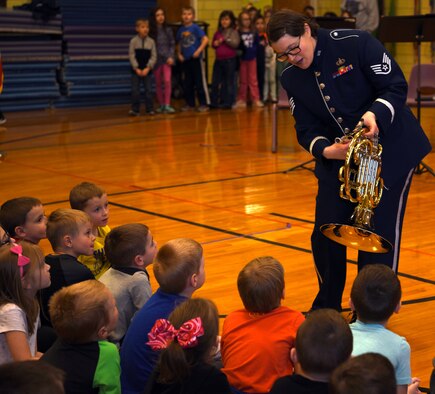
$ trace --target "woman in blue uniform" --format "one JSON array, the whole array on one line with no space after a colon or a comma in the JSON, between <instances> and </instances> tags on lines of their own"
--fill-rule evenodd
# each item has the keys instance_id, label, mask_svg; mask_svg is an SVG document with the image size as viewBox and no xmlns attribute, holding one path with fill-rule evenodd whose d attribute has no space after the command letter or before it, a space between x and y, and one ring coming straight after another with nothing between
<instances>
[{"instance_id":1,"label":"woman in blue uniform","mask_svg":"<svg viewBox=\"0 0 435 394\"><path fill-rule=\"evenodd\" d=\"M340 311L342 294L346 277L346 247L330 240L321 233L320 228L323 224L348 222L356 205L339 197L338 171L342 164L350 143L334 142L353 130L362 117L368 130L366 136L371 139L378 135L383 148L381 177L385 180L382 198L374 212L375 232L393 244L392 250L384 254L376 254L360 251L358 255L358 269L369 263L380 263L388 265L397 272L402 225L409 188L414 169L431 149L431 145L410 109L406 106L407 84L403 74L396 62L379 41L366 32L358 30L323 30L312 20L301 14L288 10L281 10L273 15L268 25L267 34L278 60L289 63L281 75L281 83L288 95L291 112L294 116L298 143L316 158L315 174L318 181L318 193L316 199L315 226L311 238L312 248L319 284L319 291L311 308L333 308Z\"/></svg>"}]
</instances>

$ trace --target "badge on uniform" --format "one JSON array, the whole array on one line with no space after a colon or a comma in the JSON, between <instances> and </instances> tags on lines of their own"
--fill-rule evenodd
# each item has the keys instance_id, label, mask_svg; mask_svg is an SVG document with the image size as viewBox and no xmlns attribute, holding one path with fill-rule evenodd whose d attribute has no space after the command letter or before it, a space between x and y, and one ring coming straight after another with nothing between
<instances>
[{"instance_id":1,"label":"badge on uniform","mask_svg":"<svg viewBox=\"0 0 435 394\"><path fill-rule=\"evenodd\" d=\"M383 55L382 62L379 64L375 64L371 66L370 66L374 73L378 75L386 75L390 73L392 68L391 65L391 60L385 52Z\"/></svg>"},{"instance_id":2,"label":"badge on uniform","mask_svg":"<svg viewBox=\"0 0 435 394\"><path fill-rule=\"evenodd\" d=\"M346 59L339 58L336 64L340 66L337 71L332 74L332 76L334 79L340 76L353 70L353 65L351 64L347 66L343 66L342 64L344 64L345 60Z\"/></svg>"}]
</instances>

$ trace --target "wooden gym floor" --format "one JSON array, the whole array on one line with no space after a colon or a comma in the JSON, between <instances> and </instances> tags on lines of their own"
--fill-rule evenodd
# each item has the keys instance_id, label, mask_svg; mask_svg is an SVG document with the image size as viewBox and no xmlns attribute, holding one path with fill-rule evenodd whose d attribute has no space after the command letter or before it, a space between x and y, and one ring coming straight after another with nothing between
<instances>
[{"instance_id":1,"label":"wooden gym floor","mask_svg":"<svg viewBox=\"0 0 435 394\"><path fill-rule=\"evenodd\" d=\"M7 154L0 164L0 203L17 196L29 195L42 199L47 214L60 207L68 207L68 191L76 184L86 180L102 186L109 194L111 227L130 222L141 222L148 225L159 245L173 238L190 237L200 242L205 250L207 281L195 295L210 298L216 302L222 316L242 306L237 292L236 277L241 268L253 258L264 255L273 255L284 265L286 272L286 298L283 304L301 311L307 311L318 288L310 248L310 235L312 231L316 185L314 174L306 169L284 172L310 159L309 155L298 146L293 129L293 122L287 110L280 110L278 116L280 142L278 154L270 153L272 108L202 113L185 113L127 118L128 106L40 111L7 114L8 122L0 128L0 150ZM423 386L428 387L432 359L435 355L435 230L435 176L425 173L414 177L406 213L399 269L403 292L403 308L390 321L389 328L408 339L412 349L412 374L421 378ZM422 124L435 147L435 109L422 108ZM347 308L350 286L356 274L355 253L350 251L347 283L343 299L343 307ZM431 152L423 162L435 169L435 157ZM51 250L45 239L41 244L47 254ZM152 276L153 289L158 286Z\"/></svg>"}]
</instances>

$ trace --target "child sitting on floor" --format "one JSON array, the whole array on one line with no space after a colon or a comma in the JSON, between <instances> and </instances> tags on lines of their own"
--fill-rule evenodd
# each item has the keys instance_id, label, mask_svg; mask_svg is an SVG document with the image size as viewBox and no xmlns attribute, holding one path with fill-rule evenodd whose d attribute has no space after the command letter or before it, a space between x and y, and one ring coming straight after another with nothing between
<instances>
[{"instance_id":1,"label":"child sitting on floor","mask_svg":"<svg viewBox=\"0 0 435 394\"><path fill-rule=\"evenodd\" d=\"M47 236L54 252L46 256L45 261L50 266L51 272L51 282L50 286L40 292L41 314L41 321L43 326L51 327L48 304L52 295L63 287L94 278L92 272L85 266L80 263L76 258L80 255L92 255L94 242L95 238L92 233L92 227L89 216L84 212L77 210L60 208L51 213L48 220L47 229Z\"/></svg>"},{"instance_id":2,"label":"child sitting on floor","mask_svg":"<svg viewBox=\"0 0 435 394\"><path fill-rule=\"evenodd\" d=\"M82 182L74 187L70 192L69 199L71 208L83 211L89 215L92 226L92 233L95 238L93 255L82 255L78 257L79 261L90 269L93 274L97 279L106 271L111 267L105 255L104 248L104 242L105 238L110 231L108 224L109 216L109 209L107 193L101 187L89 182Z\"/></svg>"},{"instance_id":3,"label":"child sitting on floor","mask_svg":"<svg viewBox=\"0 0 435 394\"><path fill-rule=\"evenodd\" d=\"M39 246L22 240L21 244L5 243L0 248L0 364L16 361L30 360L42 356L37 351L36 336L39 323L39 308L36 296L37 291L50 285L50 268L44 261L44 255Z\"/></svg>"},{"instance_id":4,"label":"child sitting on floor","mask_svg":"<svg viewBox=\"0 0 435 394\"><path fill-rule=\"evenodd\" d=\"M14 238L16 241L25 240L35 244L39 244L40 240L46 238L46 232L47 218L45 215L43 205L39 199L31 197L19 197L7 201L1 206L0 213L0 224L10 237Z\"/></svg>"},{"instance_id":5,"label":"child sitting on floor","mask_svg":"<svg viewBox=\"0 0 435 394\"><path fill-rule=\"evenodd\" d=\"M106 255L112 267L98 279L107 286L115 298L119 314L118 321L115 329L109 336L110 341L120 346L131 320L137 311L141 309L151 296L152 292L148 273L146 269L154 260L157 250L157 245L153 238L151 233L146 225L139 223L131 223L114 228L107 236L105 240L105 249Z\"/></svg>"},{"instance_id":6,"label":"child sitting on floor","mask_svg":"<svg viewBox=\"0 0 435 394\"><path fill-rule=\"evenodd\" d=\"M157 351L162 350L158 364L148 381L145 393L150 394L169 393L167 392L182 393L232 394L226 376L212 364L212 348L216 349L218 339L219 321L218 312L214 303L205 299L198 298L188 300L178 306L167 319L158 319L148 335L148 344L152 349Z\"/></svg>"},{"instance_id":7,"label":"child sitting on floor","mask_svg":"<svg viewBox=\"0 0 435 394\"><path fill-rule=\"evenodd\" d=\"M61 289L50 299L50 317L58 337L57 341L40 359L63 370L66 374L64 387L66 393L89 393L94 392L120 394L120 364L118 350L115 345L105 340L115 327L118 316L115 300L109 290L101 283L95 280L88 280Z\"/></svg>"},{"instance_id":8,"label":"child sitting on floor","mask_svg":"<svg viewBox=\"0 0 435 394\"><path fill-rule=\"evenodd\" d=\"M274 257L260 257L253 260L244 267L239 274L237 282L239 293L245 308L230 313L224 321L221 344L222 350L223 371L227 376L231 386L245 393L262 393L269 392L275 380L280 377L292 373L293 365L289 355L290 351L294 346L297 329L304 320L303 314L280 304L285 295L284 268Z\"/></svg>"},{"instance_id":9,"label":"child sitting on floor","mask_svg":"<svg viewBox=\"0 0 435 394\"><path fill-rule=\"evenodd\" d=\"M410 356L410 347L405 338L394 333L386 328L386 324L392 315L399 312L401 305L401 285L399 279L392 269L385 265L379 264L373 264L365 267L358 273L351 290L350 305L352 310L356 312L357 321L350 326L352 331L354 344L352 355L356 356L365 353L372 352L379 353L388 358L395 368L397 388L397 394L418 392L419 379L411 379Z\"/></svg>"},{"instance_id":10,"label":"child sitting on floor","mask_svg":"<svg viewBox=\"0 0 435 394\"><path fill-rule=\"evenodd\" d=\"M142 394L148 379L158 359L158 353L154 352L146 343L148 339L147 335L157 319L167 318L177 305L189 299L195 291L203 285L205 280L203 249L199 243L191 239L182 238L169 241L159 249L153 267L155 277L160 286L140 311L137 312L128 329L121 348L121 361L122 373L121 378L123 394L138 393Z\"/></svg>"},{"instance_id":11,"label":"child sitting on floor","mask_svg":"<svg viewBox=\"0 0 435 394\"><path fill-rule=\"evenodd\" d=\"M330 309L319 309L311 312L299 328L297 334L295 347L290 351L290 356L295 367L295 373L278 379L272 387L271 394L329 394L328 382L334 369L350 358L352 350L352 335L349 326L342 316L337 311Z\"/></svg>"}]
</instances>

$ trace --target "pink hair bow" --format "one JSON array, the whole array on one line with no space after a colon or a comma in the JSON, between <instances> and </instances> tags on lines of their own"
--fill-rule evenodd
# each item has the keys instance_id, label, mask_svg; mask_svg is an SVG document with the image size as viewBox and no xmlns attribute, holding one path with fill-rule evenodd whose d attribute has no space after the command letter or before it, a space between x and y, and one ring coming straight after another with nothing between
<instances>
[{"instance_id":1,"label":"pink hair bow","mask_svg":"<svg viewBox=\"0 0 435 394\"><path fill-rule=\"evenodd\" d=\"M13 245L10 249L10 251L18 256L18 266L20 269L20 276L23 277L24 273L24 266L25 266L30 263L30 259L22 254L22 246L18 244L13 244Z\"/></svg>"},{"instance_id":2,"label":"pink hair bow","mask_svg":"<svg viewBox=\"0 0 435 394\"><path fill-rule=\"evenodd\" d=\"M196 346L198 342L198 338L204 334L204 330L202 325L202 321L200 317L196 317L182 324L179 330L176 330L168 320L164 319L158 319L151 330L148 334L149 341L146 344L150 346L155 351L167 348L172 341L176 338L180 346L184 349Z\"/></svg>"}]
</instances>

